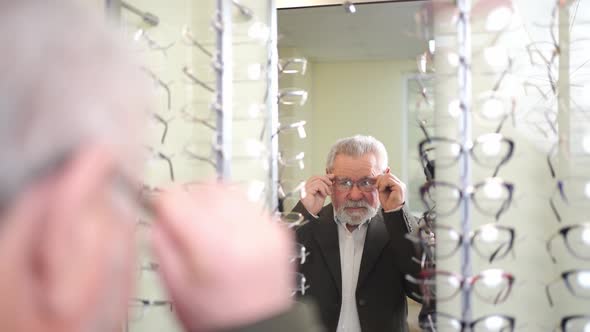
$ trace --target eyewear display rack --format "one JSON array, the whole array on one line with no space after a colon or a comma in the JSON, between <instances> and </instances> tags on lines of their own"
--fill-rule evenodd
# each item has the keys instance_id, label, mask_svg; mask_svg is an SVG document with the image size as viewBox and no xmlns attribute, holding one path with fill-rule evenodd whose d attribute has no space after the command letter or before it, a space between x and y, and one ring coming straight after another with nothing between
<instances>
[{"instance_id":1,"label":"eyewear display rack","mask_svg":"<svg viewBox=\"0 0 590 332\"><path fill-rule=\"evenodd\" d=\"M235 9L245 16L251 18L254 14L251 9L234 0L215 0L217 8L212 24L216 37L216 45L215 50L207 52L214 57L212 65L216 74L215 99L211 106L216 113L215 126L216 135L214 163L219 180L230 180L232 176L231 168L232 156L232 119L234 81L233 66L231 65L234 59L232 36L232 13ZM265 91L266 128L263 140L268 149L268 166L269 184L266 189L267 196L266 200L271 210L275 211L277 202L277 186L272 184L278 183L278 136L272 134L278 132L278 104L277 100L278 82L277 74L278 58L276 46L277 40L277 23L276 6L274 1L268 1L266 20L269 24L269 36L266 43L267 53L267 63ZM141 9L121 0L105 0L107 13L116 21L120 20L121 11L125 10L138 16L147 24L156 27L161 21L156 14Z\"/></svg>"},{"instance_id":2,"label":"eyewear display rack","mask_svg":"<svg viewBox=\"0 0 590 332\"><path fill-rule=\"evenodd\" d=\"M458 0L456 5L459 11L459 18L457 24L457 35L459 60L458 77L457 77L459 89L458 93L459 97L459 106L461 111L459 117L460 127L459 125L460 136L459 143L466 147L471 138L471 96L472 92L471 59L471 28L470 24L471 4L471 0ZM470 154L462 154L459 161L461 190L466 193L471 185L471 175ZM469 234L471 231L471 216L469 195L465 195L460 203L461 219L461 230L463 234ZM463 276L472 276L471 255L471 246L470 241L463 241L461 248L461 272ZM461 312L462 320L467 322L472 320L471 301L471 290L469 286L461 288Z\"/></svg>"},{"instance_id":3,"label":"eyewear display rack","mask_svg":"<svg viewBox=\"0 0 590 332\"><path fill-rule=\"evenodd\" d=\"M142 69L154 82L159 103L149 116L155 120L155 140L146 146L152 160L160 166L153 182L145 184L142 194L157 194L161 185L174 182L190 190L201 181L214 175L220 181L231 181L246 190L250 199L261 202L271 211L277 211L279 178L278 155L278 77L277 18L275 1L221 0L209 0L205 3L171 3L167 6L151 0L104 0L105 9L110 19L117 24L128 25L127 19L133 19L131 44L132 48L141 46L147 50L142 55L152 56ZM174 307L151 278L156 275L158 264L149 259L148 263L140 265L139 295L147 297L131 299L126 331L146 331L175 330L176 326L167 315ZM182 98L198 99L194 106ZM138 225L149 227L149 221L139 221ZM213 13L208 25L205 17L207 13ZM211 102L201 101L211 96ZM193 10L189 15L186 5ZM158 56L156 63L151 59ZM248 91L246 97L242 91ZM248 151L253 146L254 152Z\"/></svg>"}]
</instances>

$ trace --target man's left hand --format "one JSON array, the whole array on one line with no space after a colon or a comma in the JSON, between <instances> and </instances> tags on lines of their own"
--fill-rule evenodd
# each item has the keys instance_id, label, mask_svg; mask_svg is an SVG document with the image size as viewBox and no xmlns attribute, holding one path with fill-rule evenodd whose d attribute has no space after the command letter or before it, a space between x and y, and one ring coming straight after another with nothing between
<instances>
[{"instance_id":1,"label":"man's left hand","mask_svg":"<svg viewBox=\"0 0 590 332\"><path fill-rule=\"evenodd\" d=\"M393 174L388 169L385 174L378 176L377 179L376 185L379 193L379 197L382 208L386 211L397 209L401 207L405 203L405 199L406 185L398 178Z\"/></svg>"}]
</instances>

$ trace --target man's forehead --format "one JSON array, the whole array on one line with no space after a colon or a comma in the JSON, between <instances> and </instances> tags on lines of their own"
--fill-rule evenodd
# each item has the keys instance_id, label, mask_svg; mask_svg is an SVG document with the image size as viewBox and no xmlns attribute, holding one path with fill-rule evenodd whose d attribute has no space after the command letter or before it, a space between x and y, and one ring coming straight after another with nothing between
<instances>
[{"instance_id":1,"label":"man's forehead","mask_svg":"<svg viewBox=\"0 0 590 332\"><path fill-rule=\"evenodd\" d=\"M358 179L366 177L370 177L378 175L379 171L376 157L372 154L368 154L358 157L343 155L336 156L333 166L332 173L340 177L345 177L353 179Z\"/></svg>"}]
</instances>

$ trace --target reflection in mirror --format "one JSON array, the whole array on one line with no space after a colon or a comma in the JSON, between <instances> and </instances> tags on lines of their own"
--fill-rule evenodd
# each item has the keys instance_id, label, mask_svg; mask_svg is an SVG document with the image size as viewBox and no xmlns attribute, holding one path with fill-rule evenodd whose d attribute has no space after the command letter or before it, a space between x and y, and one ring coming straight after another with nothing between
<instances>
[{"instance_id":1,"label":"reflection in mirror","mask_svg":"<svg viewBox=\"0 0 590 332\"><path fill-rule=\"evenodd\" d=\"M303 102L280 103L279 108L280 123L307 121L306 128L309 138L305 141L289 137L279 137L280 151L305 152L305 168L291 171L286 177L306 179L312 175L325 173L325 157L330 147L337 139L358 134L371 135L383 142L389 154L391 171L408 184L409 192L408 204L414 212L422 210L417 188L426 180L417 149L418 143L425 138L422 128L432 130L434 105L432 71L432 56L435 46L428 28L415 22L423 23L428 1L410 1L406 2L382 2L367 4L356 4L357 11L353 14L349 13L340 5L278 10L279 66L290 66L297 75L280 75L280 91L306 91L307 100Z\"/></svg>"},{"instance_id":2,"label":"reflection in mirror","mask_svg":"<svg viewBox=\"0 0 590 332\"><path fill-rule=\"evenodd\" d=\"M296 167L280 167L280 177L296 184L326 172L326 157L331 147L338 139L359 134L373 136L383 143L388 153L391 172L407 184L406 209L420 216L426 210L421 202L419 190L426 180L434 178L434 167L431 158L421 158L418 149L419 142L434 134L433 127L434 105L433 55L436 47L431 33L429 1L374 1L370 3L354 2L354 12L351 7L340 0L337 5L278 9L279 83L280 91L306 91L304 102L279 103L279 122L283 124L305 122L307 137L303 140L293 131L279 132L279 150L283 156L298 156L287 160ZM367 328L356 307L377 305L366 299L352 297L352 305L343 303L333 322L324 322L330 330L342 329L341 324ZM410 331L419 331L418 316L421 305L410 300L408 319ZM290 211L298 203L298 199L281 199L280 204L281 211ZM318 294L314 275L306 275L309 286L307 294ZM311 258L305 264L312 270L314 251L320 248L305 244ZM343 317L358 316L360 320L338 319L338 313ZM342 242L340 242L340 255L346 255ZM347 281L342 280L343 299ZM342 274L347 267L342 264ZM290 71L296 75L287 75ZM341 257L343 263L347 258Z\"/></svg>"}]
</instances>

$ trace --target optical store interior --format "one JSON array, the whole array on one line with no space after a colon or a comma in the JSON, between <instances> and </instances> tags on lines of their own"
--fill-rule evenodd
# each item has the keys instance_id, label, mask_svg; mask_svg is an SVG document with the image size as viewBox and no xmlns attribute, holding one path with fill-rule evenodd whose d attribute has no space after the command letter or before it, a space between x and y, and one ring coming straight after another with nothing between
<instances>
[{"instance_id":1,"label":"optical store interior","mask_svg":"<svg viewBox=\"0 0 590 332\"><path fill-rule=\"evenodd\" d=\"M326 175L326 158L333 144L343 137L370 135L384 144L389 157L390 172L406 184L404 209L417 219L418 231L405 239L423 251L414 263L421 273L400 278L421 290L417 297L406 297L408 331L575 331L590 332L590 87L590 24L590 2L579 0L461 0L377 1L288 0L93 0L106 19L119 26L131 50L142 60L141 70L151 79L154 104L145 144L149 156L142 179L147 196L172 183L189 187L207 179L228 179L242 187L250 199L261 203L294 232L314 221L292 211L305 193L306 181L315 175ZM157 272L158 268L147 247L142 251L136 289L124 331L135 332L182 331ZM295 301L313 289L314 278L299 273L292 293ZM324 256L300 244L293 263L302 267ZM336 331L372 331L339 325ZM357 300L359 315L364 304Z\"/></svg>"}]
</instances>

